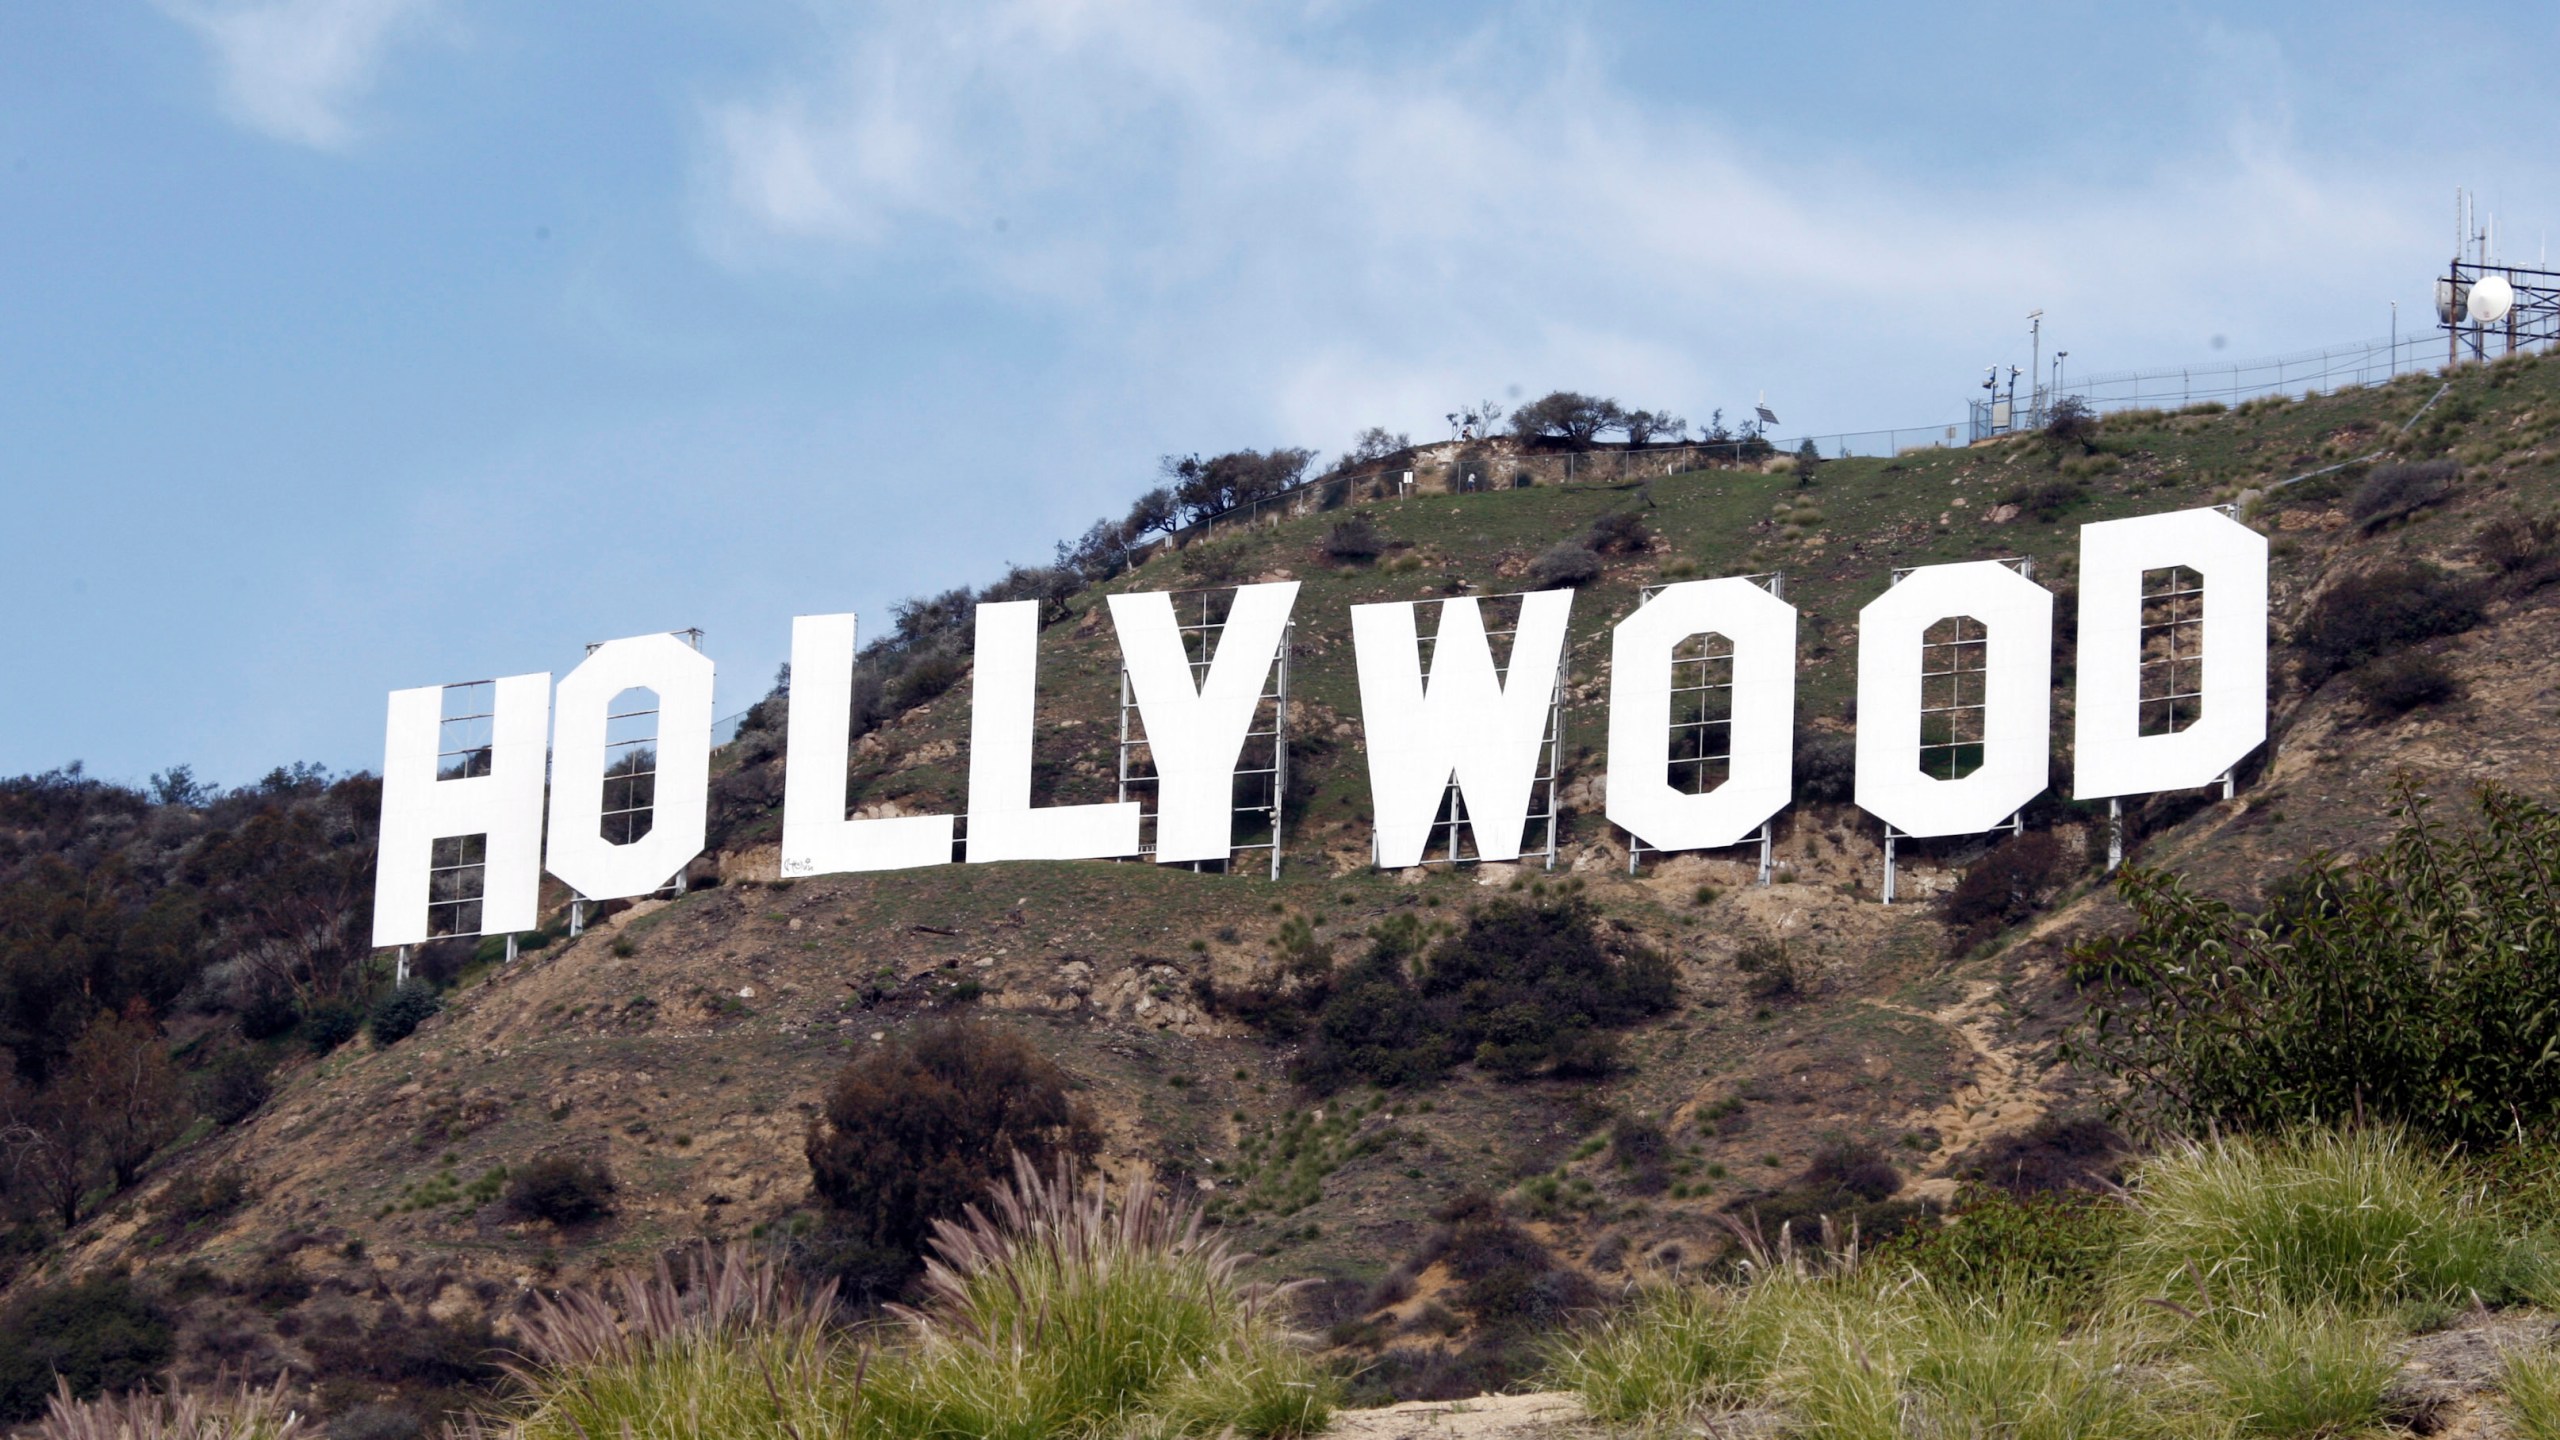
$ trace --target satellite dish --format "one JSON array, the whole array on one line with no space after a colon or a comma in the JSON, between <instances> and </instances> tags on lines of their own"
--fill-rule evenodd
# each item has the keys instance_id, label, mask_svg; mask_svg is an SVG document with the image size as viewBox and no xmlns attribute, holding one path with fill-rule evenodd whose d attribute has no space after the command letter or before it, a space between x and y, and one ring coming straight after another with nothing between
<instances>
[{"instance_id":1,"label":"satellite dish","mask_svg":"<svg viewBox=\"0 0 2560 1440\"><path fill-rule=\"evenodd\" d=\"M2513 306L2515 296L2512 284L2506 278L2492 275L2481 279L2470 288L2467 304L2467 316L2472 323L2482 325L2493 324L2505 318Z\"/></svg>"}]
</instances>

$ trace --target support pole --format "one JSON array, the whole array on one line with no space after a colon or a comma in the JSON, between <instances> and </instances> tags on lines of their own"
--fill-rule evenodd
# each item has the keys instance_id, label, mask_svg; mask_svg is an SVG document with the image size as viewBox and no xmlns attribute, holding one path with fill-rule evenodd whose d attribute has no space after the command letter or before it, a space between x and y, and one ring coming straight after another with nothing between
<instances>
[{"instance_id":1,"label":"support pole","mask_svg":"<svg viewBox=\"0 0 2560 1440\"><path fill-rule=\"evenodd\" d=\"M2109 802L2107 871L2111 874L2121 866L2123 855L2123 834L2120 797L2111 797Z\"/></svg>"},{"instance_id":2,"label":"support pole","mask_svg":"<svg viewBox=\"0 0 2560 1440\"><path fill-rule=\"evenodd\" d=\"M1275 662L1277 673L1275 717L1270 879L1277 881L1281 876L1283 844L1283 820L1287 783L1289 683L1289 663L1294 631L1294 622L1284 626Z\"/></svg>"},{"instance_id":3,"label":"support pole","mask_svg":"<svg viewBox=\"0 0 2560 1440\"><path fill-rule=\"evenodd\" d=\"M397 948L395 962L395 985L405 985L409 975L409 946L403 945Z\"/></svg>"},{"instance_id":4,"label":"support pole","mask_svg":"<svg viewBox=\"0 0 2560 1440\"><path fill-rule=\"evenodd\" d=\"M1888 822L1885 828L1883 848L1883 872L1882 903L1889 906L1894 903L1896 896L1896 833Z\"/></svg>"},{"instance_id":5,"label":"support pole","mask_svg":"<svg viewBox=\"0 0 2560 1440\"><path fill-rule=\"evenodd\" d=\"M1771 823L1764 821L1759 832L1758 884L1763 887L1770 886L1773 876L1773 837Z\"/></svg>"},{"instance_id":6,"label":"support pole","mask_svg":"<svg viewBox=\"0 0 2560 1440\"><path fill-rule=\"evenodd\" d=\"M573 939L582 935L584 927L584 898L573 896L569 903L568 914L569 937Z\"/></svg>"},{"instance_id":7,"label":"support pole","mask_svg":"<svg viewBox=\"0 0 2560 1440\"><path fill-rule=\"evenodd\" d=\"M506 937L504 963L513 964L518 958L518 936L513 932L509 932Z\"/></svg>"}]
</instances>

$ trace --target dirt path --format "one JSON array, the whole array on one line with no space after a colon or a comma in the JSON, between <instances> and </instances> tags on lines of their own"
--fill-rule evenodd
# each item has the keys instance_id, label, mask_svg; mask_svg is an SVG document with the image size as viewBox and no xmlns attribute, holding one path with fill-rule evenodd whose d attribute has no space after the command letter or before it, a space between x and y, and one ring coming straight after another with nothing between
<instances>
[{"instance_id":1,"label":"dirt path","mask_svg":"<svg viewBox=\"0 0 2560 1440\"><path fill-rule=\"evenodd\" d=\"M1954 1158L1992 1136L2025 1128L2046 1112L2053 1096L2033 1079L2020 1055L1999 1044L1996 981L1975 980L1962 1000L1935 1011L1923 1011L1871 1000L1878 1009L1933 1023L1961 1038L1973 1057L1971 1072L1956 1088L1946 1104L1925 1116L1924 1123L1935 1128L1942 1142L1936 1163L1939 1173L1916 1180L1908 1193L1915 1197L1945 1201L1954 1195L1957 1182L1943 1170Z\"/></svg>"}]
</instances>

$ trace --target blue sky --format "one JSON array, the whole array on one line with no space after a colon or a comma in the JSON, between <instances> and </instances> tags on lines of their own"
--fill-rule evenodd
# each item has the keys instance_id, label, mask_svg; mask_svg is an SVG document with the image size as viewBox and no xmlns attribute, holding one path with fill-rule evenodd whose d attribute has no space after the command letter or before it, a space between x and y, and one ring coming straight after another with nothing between
<instances>
[{"instance_id":1,"label":"blue sky","mask_svg":"<svg viewBox=\"0 0 2560 1440\"><path fill-rule=\"evenodd\" d=\"M114 0L0 7L0 668L0 772L72 761L130 780L177 761L235 783L287 759L374 766L388 688L574 665L585 641L698 624L720 666L724 715L765 689L797 613L859 609L978 579L1124 507L1163 453L1293 443L1335 452L1370 423L1428 436L1463 402L1574 386L1699 418L1766 393L1792 434L1955 419L1982 365L2025 360L2024 312L2091 370L2284 351L2382 333L2396 299L2408 324L2451 248L2453 187L2471 186L2528 263L2556 218L2547 75L2560 58L2560 11L2477 6L2457 29L2419 6L2046 6L2012 19L1978 6L1296 3L827 4L728 0L500 5L488 0Z\"/></svg>"}]
</instances>

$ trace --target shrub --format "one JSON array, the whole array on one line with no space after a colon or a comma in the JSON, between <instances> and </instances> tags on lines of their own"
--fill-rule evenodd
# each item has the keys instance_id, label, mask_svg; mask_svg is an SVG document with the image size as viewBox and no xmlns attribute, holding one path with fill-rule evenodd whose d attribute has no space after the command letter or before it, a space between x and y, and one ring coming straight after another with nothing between
<instances>
[{"instance_id":1,"label":"shrub","mask_svg":"<svg viewBox=\"0 0 2560 1440\"><path fill-rule=\"evenodd\" d=\"M1785 1002L1805 998L1812 990L1811 978L1800 970L1786 941L1757 941L1744 945L1735 956L1735 969L1745 977L1744 992L1750 999L1765 1002Z\"/></svg>"},{"instance_id":2,"label":"shrub","mask_svg":"<svg viewBox=\"0 0 2560 1440\"><path fill-rule=\"evenodd\" d=\"M2349 513L2367 533L2445 499L2460 471L2456 463L2446 458L2420 462L2384 465L2371 473L2356 490L2349 504Z\"/></svg>"},{"instance_id":3,"label":"shrub","mask_svg":"<svg viewBox=\"0 0 2560 1440\"><path fill-rule=\"evenodd\" d=\"M122 1277L102 1276L73 1284L59 1284L25 1293L0 1314L0 1422L21 1423L42 1413L57 1390L74 1401L143 1384L175 1355L172 1319L156 1301Z\"/></svg>"},{"instance_id":4,"label":"shrub","mask_svg":"<svg viewBox=\"0 0 2560 1440\"><path fill-rule=\"evenodd\" d=\"M1962 955L2037 911L2074 872L2072 859L2051 831L2022 831L2002 841L1971 866L1939 903L1940 917L1948 928L1951 951Z\"/></svg>"},{"instance_id":5,"label":"shrub","mask_svg":"<svg viewBox=\"0 0 2560 1440\"><path fill-rule=\"evenodd\" d=\"M2017 506L2024 516L2037 523L2055 524L2087 496L2085 488L2077 481L2064 479L2013 488L2001 496L2001 503Z\"/></svg>"},{"instance_id":6,"label":"shrub","mask_svg":"<svg viewBox=\"0 0 2560 1440\"><path fill-rule=\"evenodd\" d=\"M269 1097L272 1089L266 1072L255 1054L244 1049L227 1050L198 1080L199 1101L204 1113L222 1125L234 1125L256 1111Z\"/></svg>"},{"instance_id":7,"label":"shrub","mask_svg":"<svg viewBox=\"0 0 2560 1440\"><path fill-rule=\"evenodd\" d=\"M1908 1229L1876 1249L1867 1262L1890 1274L1906 1270L1927 1281L1933 1292L1950 1299L2047 1303L2074 1320L2094 1313L2102 1299L2116 1248L2130 1221L2125 1205L2111 1197L2055 1194L2022 1197L1998 1190L1968 1190L1950 1224Z\"/></svg>"},{"instance_id":8,"label":"shrub","mask_svg":"<svg viewBox=\"0 0 2560 1440\"><path fill-rule=\"evenodd\" d=\"M2044 433L2047 438L2060 444L2076 445L2085 448L2093 444L2101 428L2099 418L2091 406L2081 396L2065 396L2055 402L2049 411Z\"/></svg>"},{"instance_id":9,"label":"shrub","mask_svg":"<svg viewBox=\"0 0 2560 1440\"><path fill-rule=\"evenodd\" d=\"M162 1219L181 1227L224 1216L237 1209L247 1196L248 1176L236 1166L227 1166L173 1179L160 1193L155 1209Z\"/></svg>"},{"instance_id":10,"label":"shrub","mask_svg":"<svg viewBox=\"0 0 2560 1440\"><path fill-rule=\"evenodd\" d=\"M306 1043L315 1054L327 1054L354 1038L364 1027L365 1013L359 1006L345 1002L326 1002L315 1006L303 1017L302 1032Z\"/></svg>"},{"instance_id":11,"label":"shrub","mask_svg":"<svg viewBox=\"0 0 2560 1440\"><path fill-rule=\"evenodd\" d=\"M846 1066L835 1079L804 1141L815 1192L829 1209L831 1250L822 1262L861 1294L887 1294L917 1272L933 1222L955 1216L1010 1172L1016 1151L1042 1166L1091 1154L1099 1139L1093 1120L1069 1098L1065 1073L1019 1037L956 1020L884 1046Z\"/></svg>"},{"instance_id":12,"label":"shrub","mask_svg":"<svg viewBox=\"0 0 2560 1440\"><path fill-rule=\"evenodd\" d=\"M280 990L260 990L240 1011L239 1022L243 1037L251 1041L265 1041L289 1033L302 1018L290 995Z\"/></svg>"},{"instance_id":13,"label":"shrub","mask_svg":"<svg viewBox=\"0 0 2560 1440\"><path fill-rule=\"evenodd\" d=\"M1470 1059L1498 1078L1521 1078L1543 1069L1582 1074L1609 1061L1603 1032L1668 1008L1676 992L1673 971L1666 958L1637 946L1616 954L1602 936L1597 909L1585 900L1527 901L1504 898L1472 911L1463 929L1425 950L1427 936L1416 919L1401 916L1371 931L1371 950L1339 976L1319 1012L1297 1074L1320 1091L1357 1079L1388 1085L1427 1081Z\"/></svg>"},{"instance_id":14,"label":"shrub","mask_svg":"<svg viewBox=\"0 0 2560 1440\"><path fill-rule=\"evenodd\" d=\"M2451 834L2405 778L2396 805L2402 826L2372 854L2349 864L2319 856L2275 887L2263 914L2196 894L2179 878L2129 866L2117 883L2137 922L2128 934L2075 944L2069 964L2088 1001L2070 1052L2133 1085L2147 1110L2174 1126L2266 1131L2363 1115L2442 1141L2494 1145L2518 1130L2544 1132L2560 1121L2560 1067L2545 1062L2560 1001L2560 939L2547 920L2560 905L2560 813L2493 786L2476 791L2477 829Z\"/></svg>"},{"instance_id":15,"label":"shrub","mask_svg":"<svg viewBox=\"0 0 2560 1440\"><path fill-rule=\"evenodd\" d=\"M2456 1171L2391 1130L2312 1132L2273 1142L2229 1138L2180 1144L2145 1161L2133 1177L2133 1218L2117 1250L2117 1282L2133 1298L2166 1296L2198 1313L2272 1303L2363 1308L2405 1303L2504 1299L2513 1293L2527 1258L2504 1238L2492 1215L2463 1192Z\"/></svg>"},{"instance_id":16,"label":"shrub","mask_svg":"<svg viewBox=\"0 0 2560 1440\"><path fill-rule=\"evenodd\" d=\"M1810 803L1847 803L1853 798L1856 766L1856 746L1853 736L1826 730L1803 730L1795 738L1793 768L1795 794L1799 800Z\"/></svg>"},{"instance_id":17,"label":"shrub","mask_svg":"<svg viewBox=\"0 0 2560 1440\"><path fill-rule=\"evenodd\" d=\"M370 1034L377 1045L388 1046L408 1037L427 1019L442 1010L442 1002L432 985L419 980L413 980L394 989L376 1004L368 1020Z\"/></svg>"},{"instance_id":18,"label":"shrub","mask_svg":"<svg viewBox=\"0 0 2560 1440\"><path fill-rule=\"evenodd\" d=\"M2440 658L2424 652L2410 651L2373 661L2353 672L2348 680L2371 713L2382 718L2395 717L2421 707L2444 703L2460 694L2461 686L2451 667Z\"/></svg>"},{"instance_id":19,"label":"shrub","mask_svg":"<svg viewBox=\"0 0 2560 1440\"><path fill-rule=\"evenodd\" d=\"M1602 515L1591 523L1587 538L1588 548L1600 554L1642 554L1650 547L1651 534L1642 514L1634 510L1621 510Z\"/></svg>"},{"instance_id":20,"label":"shrub","mask_svg":"<svg viewBox=\"0 0 2560 1440\"><path fill-rule=\"evenodd\" d=\"M1527 575L1536 589L1578 588L1599 578L1603 572L1603 563L1599 555L1584 543L1569 540L1559 542L1537 556L1530 565Z\"/></svg>"},{"instance_id":21,"label":"shrub","mask_svg":"<svg viewBox=\"0 0 2560 1440\"><path fill-rule=\"evenodd\" d=\"M555 1152L535 1157L509 1174L503 1198L508 1210L521 1217L565 1225L581 1223L613 1212L617 1183L602 1159Z\"/></svg>"},{"instance_id":22,"label":"shrub","mask_svg":"<svg viewBox=\"0 0 2560 1440\"><path fill-rule=\"evenodd\" d=\"M2482 588L2425 563L2394 564L2338 581L2310 604L2294 639L2304 656L2304 679L2315 686L2333 675L2432 638L2463 633L2484 619Z\"/></svg>"},{"instance_id":23,"label":"shrub","mask_svg":"<svg viewBox=\"0 0 2560 1440\"><path fill-rule=\"evenodd\" d=\"M1958 1161L1953 1170L1963 1179L2019 1196L2110 1190L2121 1181L2122 1161L2131 1148L2116 1128L2099 1119L2048 1114L2024 1131L2001 1136L1976 1148Z\"/></svg>"},{"instance_id":24,"label":"shrub","mask_svg":"<svg viewBox=\"0 0 2560 1440\"><path fill-rule=\"evenodd\" d=\"M1328 532L1321 546L1327 557L1340 562L1366 563L1374 560L1386 550L1386 538L1366 517L1354 516L1336 523Z\"/></svg>"},{"instance_id":25,"label":"shrub","mask_svg":"<svg viewBox=\"0 0 2560 1440\"><path fill-rule=\"evenodd\" d=\"M2549 516L2532 516L2520 511L2510 511L2484 522L2474 536L2474 550L2481 560L2501 572L2510 574L2528 569L2550 557L2556 545L2560 545L2560 522Z\"/></svg>"},{"instance_id":26,"label":"shrub","mask_svg":"<svg viewBox=\"0 0 2560 1440\"><path fill-rule=\"evenodd\" d=\"M1667 1165L1670 1153L1669 1137L1661 1125L1650 1118L1631 1116L1620 1118L1612 1124L1609 1143L1610 1158L1616 1167L1626 1173L1628 1187L1633 1193L1647 1195L1659 1193L1668 1185Z\"/></svg>"}]
</instances>

